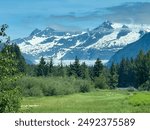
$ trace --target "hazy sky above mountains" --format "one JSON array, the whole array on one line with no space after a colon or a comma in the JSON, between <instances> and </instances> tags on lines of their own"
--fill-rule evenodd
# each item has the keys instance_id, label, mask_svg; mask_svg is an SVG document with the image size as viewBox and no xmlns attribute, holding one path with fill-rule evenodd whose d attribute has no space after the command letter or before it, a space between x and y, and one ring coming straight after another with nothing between
<instances>
[{"instance_id":1,"label":"hazy sky above mountains","mask_svg":"<svg viewBox=\"0 0 150 130\"><path fill-rule=\"evenodd\" d=\"M83 30L87 28L91 29L99 25L107 19L113 22L131 23L136 24L150 24L150 19L149 15L150 9L150 0L0 0L1 7L0 8L0 25L5 23L9 25L8 33L12 38L12 39L29 35L30 32L36 28L43 29L48 26L60 31L76 31Z\"/></svg>"}]
</instances>

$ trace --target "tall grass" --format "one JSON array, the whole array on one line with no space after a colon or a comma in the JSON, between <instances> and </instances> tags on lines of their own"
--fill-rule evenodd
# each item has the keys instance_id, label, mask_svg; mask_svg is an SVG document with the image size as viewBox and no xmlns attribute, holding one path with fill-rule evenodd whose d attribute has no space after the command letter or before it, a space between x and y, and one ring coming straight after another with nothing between
<instances>
[{"instance_id":1,"label":"tall grass","mask_svg":"<svg viewBox=\"0 0 150 130\"><path fill-rule=\"evenodd\" d=\"M62 112L66 113L71 112L83 112L87 113L91 112L94 113L101 112L108 113L117 112L122 113L127 112L127 113L131 112L133 113L137 112L141 113L150 112L150 93L148 92L129 92L125 90L98 90L93 92L85 93L79 93L70 95L60 96L39 97L27 97L23 98L21 110L21 112L48 112L52 112L50 113L57 112Z\"/></svg>"}]
</instances>

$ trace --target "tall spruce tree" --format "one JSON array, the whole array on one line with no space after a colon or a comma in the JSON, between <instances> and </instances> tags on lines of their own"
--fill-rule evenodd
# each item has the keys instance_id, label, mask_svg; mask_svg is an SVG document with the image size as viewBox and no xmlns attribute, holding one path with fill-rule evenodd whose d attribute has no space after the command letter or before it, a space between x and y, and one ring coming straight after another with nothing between
<instances>
[{"instance_id":1,"label":"tall spruce tree","mask_svg":"<svg viewBox=\"0 0 150 130\"><path fill-rule=\"evenodd\" d=\"M54 71L53 58L50 58L50 62L48 64L48 75L51 76L53 75Z\"/></svg>"},{"instance_id":2,"label":"tall spruce tree","mask_svg":"<svg viewBox=\"0 0 150 130\"><path fill-rule=\"evenodd\" d=\"M146 71L146 67L145 69L146 65L145 67L147 61L145 61L145 55L143 51L141 50L138 55L136 59L135 58L136 70L136 82L137 82L136 86L138 89L138 85L139 86L145 82L146 80L145 74L148 73Z\"/></svg>"},{"instance_id":3,"label":"tall spruce tree","mask_svg":"<svg viewBox=\"0 0 150 130\"><path fill-rule=\"evenodd\" d=\"M72 67L73 71L72 69L73 73L73 75L76 77L81 77L82 76L81 73L81 69L79 60L77 56L76 55L75 60Z\"/></svg>"},{"instance_id":4,"label":"tall spruce tree","mask_svg":"<svg viewBox=\"0 0 150 130\"><path fill-rule=\"evenodd\" d=\"M55 66L56 71L55 69L55 75L58 76L64 77L65 75L65 70L63 65L62 58L60 63L56 68Z\"/></svg>"},{"instance_id":5,"label":"tall spruce tree","mask_svg":"<svg viewBox=\"0 0 150 130\"><path fill-rule=\"evenodd\" d=\"M103 68L104 68L102 63L100 59L99 61L99 58L98 58L95 63L93 69L93 75L94 77L98 77L102 74L103 70Z\"/></svg>"},{"instance_id":6,"label":"tall spruce tree","mask_svg":"<svg viewBox=\"0 0 150 130\"><path fill-rule=\"evenodd\" d=\"M37 76L47 76L48 74L48 67L46 63L44 58L42 57L41 56L40 62L37 68L36 73L37 71Z\"/></svg>"},{"instance_id":7,"label":"tall spruce tree","mask_svg":"<svg viewBox=\"0 0 150 130\"><path fill-rule=\"evenodd\" d=\"M149 50L145 56L145 60L144 58L145 62L144 61L145 64L145 81L150 80L150 52Z\"/></svg>"},{"instance_id":8,"label":"tall spruce tree","mask_svg":"<svg viewBox=\"0 0 150 130\"><path fill-rule=\"evenodd\" d=\"M110 88L113 89L117 88L118 86L118 76L117 67L113 62L110 69L110 79L109 77L110 81L109 80L110 84Z\"/></svg>"},{"instance_id":9,"label":"tall spruce tree","mask_svg":"<svg viewBox=\"0 0 150 130\"><path fill-rule=\"evenodd\" d=\"M150 51L145 54L143 53L145 52L141 51L140 52L136 60L136 71L137 81L138 85L137 86L141 88L142 85L143 89L144 90L149 90L149 87L148 87L150 84L149 85L150 81Z\"/></svg>"},{"instance_id":10,"label":"tall spruce tree","mask_svg":"<svg viewBox=\"0 0 150 130\"><path fill-rule=\"evenodd\" d=\"M67 70L67 76L69 76L69 77L74 75L74 73L73 64L72 66L71 62L69 66L66 66Z\"/></svg>"},{"instance_id":11,"label":"tall spruce tree","mask_svg":"<svg viewBox=\"0 0 150 130\"><path fill-rule=\"evenodd\" d=\"M81 65L81 75L82 79L86 79L89 78L89 72L88 67L85 63L84 61Z\"/></svg>"},{"instance_id":12,"label":"tall spruce tree","mask_svg":"<svg viewBox=\"0 0 150 130\"><path fill-rule=\"evenodd\" d=\"M129 72L129 61L130 60L126 59L123 58L120 64L118 74L119 72L119 87L124 87L122 88L126 87L129 87L130 85Z\"/></svg>"},{"instance_id":13,"label":"tall spruce tree","mask_svg":"<svg viewBox=\"0 0 150 130\"><path fill-rule=\"evenodd\" d=\"M67 70L68 76L73 76L77 78L78 77L82 77L81 67L79 59L77 57L76 55L75 60L73 64L69 63L71 64L67 67Z\"/></svg>"}]
</instances>

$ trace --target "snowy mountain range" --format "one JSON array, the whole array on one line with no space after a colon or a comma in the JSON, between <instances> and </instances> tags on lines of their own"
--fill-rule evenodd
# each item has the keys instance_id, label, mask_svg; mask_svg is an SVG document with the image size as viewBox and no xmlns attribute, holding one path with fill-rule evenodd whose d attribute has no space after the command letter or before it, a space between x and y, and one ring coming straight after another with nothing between
<instances>
[{"instance_id":1,"label":"snowy mountain range","mask_svg":"<svg viewBox=\"0 0 150 130\"><path fill-rule=\"evenodd\" d=\"M122 49L115 53L111 58L108 63L108 65L111 65L113 61L115 63L120 63L123 57L124 58L129 58L127 59L133 58L137 58L135 57L139 54L140 50L141 50L146 53L147 52L150 50L150 33L146 33L143 37L142 35L142 38L137 41L126 46Z\"/></svg>"},{"instance_id":2,"label":"snowy mountain range","mask_svg":"<svg viewBox=\"0 0 150 130\"><path fill-rule=\"evenodd\" d=\"M38 63L41 56L42 56L47 59L51 58L51 56L54 60L58 60L62 59L67 61L72 60L77 56L80 60L90 61L95 60L99 58L104 61L108 61L114 54L127 45L134 42L139 40L145 33L150 32L150 26L144 25L138 25L115 23L111 23L110 21L106 21L96 28L82 32L60 32L53 29L49 27L43 30L35 29L30 35L30 36L24 38L20 38L12 41L18 44L21 50L21 51L25 58L28 63Z\"/></svg>"}]
</instances>

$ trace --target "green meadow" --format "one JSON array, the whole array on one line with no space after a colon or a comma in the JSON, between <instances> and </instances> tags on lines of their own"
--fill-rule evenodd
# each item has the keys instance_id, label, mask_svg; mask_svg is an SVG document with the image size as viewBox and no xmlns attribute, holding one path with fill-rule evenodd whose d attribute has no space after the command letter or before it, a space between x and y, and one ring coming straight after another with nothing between
<instances>
[{"instance_id":1,"label":"green meadow","mask_svg":"<svg viewBox=\"0 0 150 130\"><path fill-rule=\"evenodd\" d=\"M27 97L23 98L21 106L20 112L43 113L98 113L126 113L141 113L150 112L150 92L141 92L137 91L133 92L130 92L126 90L97 90L97 91L86 93L80 93L68 95L61 96L57 96Z\"/></svg>"}]
</instances>

